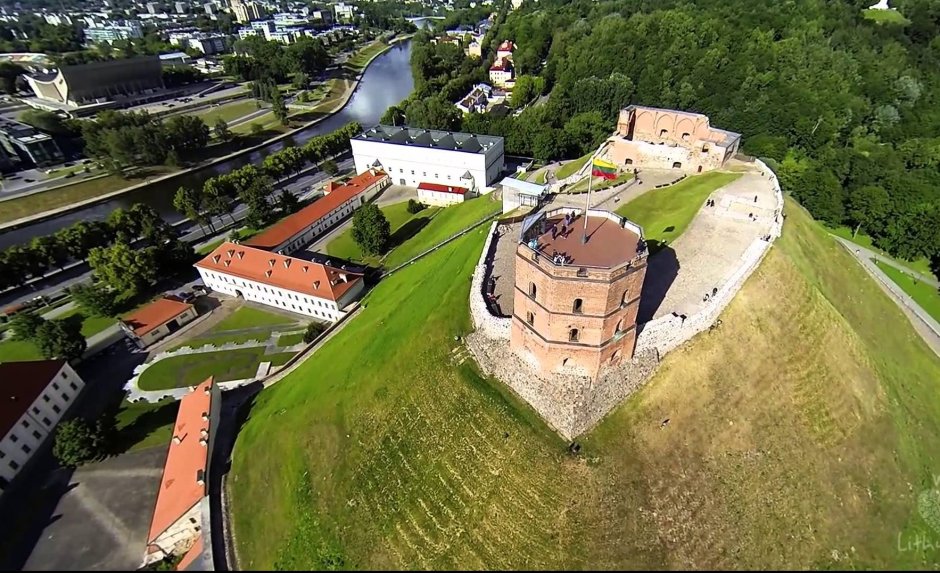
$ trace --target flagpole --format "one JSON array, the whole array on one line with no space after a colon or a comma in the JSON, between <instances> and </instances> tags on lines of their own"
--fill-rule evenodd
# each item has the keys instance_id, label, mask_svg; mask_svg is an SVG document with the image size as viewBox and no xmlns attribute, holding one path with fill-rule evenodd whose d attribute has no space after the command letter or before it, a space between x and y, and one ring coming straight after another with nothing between
<instances>
[{"instance_id":1,"label":"flagpole","mask_svg":"<svg viewBox=\"0 0 940 573\"><path fill-rule=\"evenodd\" d=\"M582 239L582 243L587 243L587 227L588 211L590 208L590 201L592 188L593 176L593 167L594 159L592 156L589 172L589 185L588 190L585 210L584 215L584 227Z\"/></svg>"}]
</instances>

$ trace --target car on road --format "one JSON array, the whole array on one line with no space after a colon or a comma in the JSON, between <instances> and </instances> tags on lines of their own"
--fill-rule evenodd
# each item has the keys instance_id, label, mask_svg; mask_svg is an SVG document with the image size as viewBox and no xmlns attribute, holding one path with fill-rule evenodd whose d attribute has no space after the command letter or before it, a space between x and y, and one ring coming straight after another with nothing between
<instances>
[{"instance_id":1,"label":"car on road","mask_svg":"<svg viewBox=\"0 0 940 573\"><path fill-rule=\"evenodd\" d=\"M31 183L35 181L36 180L29 178L27 178L23 180L27 183Z\"/></svg>"}]
</instances>

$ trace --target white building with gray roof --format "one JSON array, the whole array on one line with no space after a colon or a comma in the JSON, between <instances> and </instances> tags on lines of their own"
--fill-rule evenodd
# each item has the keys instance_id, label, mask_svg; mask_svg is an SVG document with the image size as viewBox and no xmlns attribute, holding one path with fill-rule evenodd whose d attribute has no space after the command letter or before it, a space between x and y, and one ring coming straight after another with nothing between
<instances>
[{"instance_id":1,"label":"white building with gray roof","mask_svg":"<svg viewBox=\"0 0 940 573\"><path fill-rule=\"evenodd\" d=\"M393 183L417 187L421 183L434 183L467 188L476 193L486 192L488 187L498 180L504 169L504 143L501 137L392 126L380 125L367 129L350 140L356 171L360 173L374 167L382 169L391 176Z\"/></svg>"}]
</instances>

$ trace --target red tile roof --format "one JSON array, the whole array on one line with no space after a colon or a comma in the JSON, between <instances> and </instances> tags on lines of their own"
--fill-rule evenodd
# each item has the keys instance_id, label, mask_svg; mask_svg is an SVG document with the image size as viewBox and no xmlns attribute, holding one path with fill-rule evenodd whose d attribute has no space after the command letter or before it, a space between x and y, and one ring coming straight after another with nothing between
<instances>
[{"instance_id":1,"label":"red tile roof","mask_svg":"<svg viewBox=\"0 0 940 573\"><path fill-rule=\"evenodd\" d=\"M341 205L361 193L388 176L382 170L374 173L370 169L352 178L344 185L336 186L331 182L327 186L326 195L303 209L286 217L266 230L243 242L243 244L264 249L274 249L299 234L336 209Z\"/></svg>"},{"instance_id":2,"label":"red tile roof","mask_svg":"<svg viewBox=\"0 0 940 573\"><path fill-rule=\"evenodd\" d=\"M0 438L4 437L63 367L66 361L60 358L59 360L47 360L12 362L6 362L0 363Z\"/></svg>"},{"instance_id":3,"label":"red tile roof","mask_svg":"<svg viewBox=\"0 0 940 573\"><path fill-rule=\"evenodd\" d=\"M193 309L193 305L181 301L177 298L172 296L165 296L137 310L121 319L123 323L130 327L136 336L142 336L171 320L187 310Z\"/></svg>"},{"instance_id":4,"label":"red tile roof","mask_svg":"<svg viewBox=\"0 0 940 573\"><path fill-rule=\"evenodd\" d=\"M515 46L513 42L509 40L504 40L499 46L497 51L507 51L511 52L514 51Z\"/></svg>"},{"instance_id":5,"label":"red tile roof","mask_svg":"<svg viewBox=\"0 0 940 573\"><path fill-rule=\"evenodd\" d=\"M508 58L505 57L500 60L494 62L494 63L490 68L491 71L508 71L512 69L512 65Z\"/></svg>"},{"instance_id":6,"label":"red tile roof","mask_svg":"<svg viewBox=\"0 0 940 573\"><path fill-rule=\"evenodd\" d=\"M205 258L195 264L196 268L202 268L276 287L335 301L340 298L362 278L362 274L238 244L227 242L219 246Z\"/></svg>"},{"instance_id":7,"label":"red tile roof","mask_svg":"<svg viewBox=\"0 0 940 573\"><path fill-rule=\"evenodd\" d=\"M212 419L202 419L211 412L213 394L210 390L214 380L210 377L181 399L160 485L147 542L152 543L183 516L208 493L208 445L203 445L202 441L209 443ZM199 484L199 477L204 482Z\"/></svg>"},{"instance_id":8,"label":"red tile roof","mask_svg":"<svg viewBox=\"0 0 940 573\"><path fill-rule=\"evenodd\" d=\"M418 190L424 190L438 192L450 193L464 195L469 190L462 187L445 185L426 182L421 182L418 186Z\"/></svg>"}]
</instances>

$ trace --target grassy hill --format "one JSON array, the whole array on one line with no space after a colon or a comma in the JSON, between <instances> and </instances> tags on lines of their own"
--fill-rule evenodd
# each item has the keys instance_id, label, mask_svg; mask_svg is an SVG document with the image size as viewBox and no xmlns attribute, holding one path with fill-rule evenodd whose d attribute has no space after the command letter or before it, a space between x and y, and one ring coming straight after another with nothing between
<instances>
[{"instance_id":1,"label":"grassy hill","mask_svg":"<svg viewBox=\"0 0 940 573\"><path fill-rule=\"evenodd\" d=\"M930 492L940 468L939 360L924 345L895 306L837 244L797 206L790 203L784 235L721 318L723 324L667 356L655 378L583 439L581 456L568 455L565 444L498 384L481 378L470 360L462 362L455 336L470 329L466 303L470 276L484 241L484 230L474 231L380 284L367 298L365 311L290 376L259 396L238 439L229 484L241 568L353 568L820 567L937 567L940 550L911 548L918 533L938 546L940 519L940 494Z\"/></svg>"}]
</instances>

